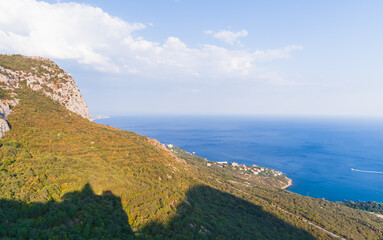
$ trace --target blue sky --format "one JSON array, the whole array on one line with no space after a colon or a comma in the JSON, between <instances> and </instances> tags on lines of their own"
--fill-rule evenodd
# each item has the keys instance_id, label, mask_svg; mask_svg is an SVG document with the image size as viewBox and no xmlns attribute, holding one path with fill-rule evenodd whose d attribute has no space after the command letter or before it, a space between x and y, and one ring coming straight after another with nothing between
<instances>
[{"instance_id":1,"label":"blue sky","mask_svg":"<svg viewBox=\"0 0 383 240\"><path fill-rule=\"evenodd\" d=\"M0 41L0 51L4 53L17 53L50 57L72 75L79 86L93 114L122 115L141 114L278 115L290 115L383 116L383 33L380 29L383 23L383 1L257 1L198 0L86 1L1 0L0 5Z\"/></svg>"}]
</instances>

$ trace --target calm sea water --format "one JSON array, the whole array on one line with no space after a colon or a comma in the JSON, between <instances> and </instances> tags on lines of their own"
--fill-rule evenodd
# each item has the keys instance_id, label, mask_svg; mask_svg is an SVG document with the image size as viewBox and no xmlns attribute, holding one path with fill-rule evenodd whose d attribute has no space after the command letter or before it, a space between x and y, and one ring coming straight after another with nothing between
<instances>
[{"instance_id":1,"label":"calm sea water","mask_svg":"<svg viewBox=\"0 0 383 240\"><path fill-rule=\"evenodd\" d=\"M294 185L288 190L301 194L335 201L354 200L383 202L383 119L331 119L244 117L161 117L156 116L134 117L130 116L96 120L96 122L131 131L156 139L165 144L172 144L213 161L223 161L243 163L248 165L255 164L279 170L283 172L294 181Z\"/></svg>"}]
</instances>

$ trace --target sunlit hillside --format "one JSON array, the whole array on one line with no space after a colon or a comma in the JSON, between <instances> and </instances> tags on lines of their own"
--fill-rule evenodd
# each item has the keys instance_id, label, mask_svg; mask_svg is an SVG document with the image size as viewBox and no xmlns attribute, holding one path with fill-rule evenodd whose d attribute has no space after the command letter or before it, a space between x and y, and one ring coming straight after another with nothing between
<instances>
[{"instance_id":1,"label":"sunlit hillside","mask_svg":"<svg viewBox=\"0 0 383 240\"><path fill-rule=\"evenodd\" d=\"M0 94L1 101L15 96L19 101L6 118L11 130L5 133L0 142L0 238L5 239L339 239L383 239L383 220L371 214L349 208L337 203L306 197L281 189L288 179L283 177L264 177L244 178L232 168L226 168L213 164L208 166L206 161L175 147L173 152L157 141L137 134L94 123L68 109L39 90L32 90L24 79L18 79L16 88L2 87ZM28 59L18 56L22 61L9 61L10 56L3 56L0 64L3 68L29 72L39 62L28 65Z\"/></svg>"}]
</instances>

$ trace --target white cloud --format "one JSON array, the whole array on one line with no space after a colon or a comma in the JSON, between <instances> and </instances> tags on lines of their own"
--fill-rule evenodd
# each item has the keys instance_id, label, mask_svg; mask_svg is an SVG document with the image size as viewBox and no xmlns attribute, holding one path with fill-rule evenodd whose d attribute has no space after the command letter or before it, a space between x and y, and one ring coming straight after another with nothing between
<instances>
[{"instance_id":1,"label":"white cloud","mask_svg":"<svg viewBox=\"0 0 383 240\"><path fill-rule=\"evenodd\" d=\"M247 30L243 30L236 32L229 31L227 30L216 32L210 31L212 30L209 30L205 31L206 34L211 35L215 38L223 41L227 43L232 45L236 44L240 44L240 41L237 39L240 38L245 37L248 35L248 31Z\"/></svg>"},{"instance_id":2,"label":"white cloud","mask_svg":"<svg viewBox=\"0 0 383 240\"><path fill-rule=\"evenodd\" d=\"M130 75L131 74L152 79L175 79L179 80L212 79L260 79L274 74L267 74L256 67L257 62L261 62L290 57L291 52L303 48L299 46L288 46L282 49L249 51L241 50L235 51L212 45L205 45L200 48L193 48L189 47L177 37L169 36L163 44L147 40L137 35L138 31L144 29L145 25L141 23L130 23L105 13L102 9L83 4L73 3L58 3L52 4L34 0L0 0L0 51L10 53L17 53L41 56L57 59L67 59L91 66L98 70ZM229 42L236 42L238 37L246 36L247 32L243 30L233 35L222 32L213 34Z\"/></svg>"},{"instance_id":3,"label":"white cloud","mask_svg":"<svg viewBox=\"0 0 383 240\"><path fill-rule=\"evenodd\" d=\"M106 64L111 66L112 62L110 53L116 50L112 47L120 44L121 36L130 36L134 31L145 28L145 25L140 23L128 23L120 19L112 17L101 10L101 9L75 3L64 3L50 4L33 0L0 0L0 49L9 51L13 51L29 55L41 55L53 58L62 59L76 59L81 63L97 65L99 67Z\"/></svg>"}]
</instances>

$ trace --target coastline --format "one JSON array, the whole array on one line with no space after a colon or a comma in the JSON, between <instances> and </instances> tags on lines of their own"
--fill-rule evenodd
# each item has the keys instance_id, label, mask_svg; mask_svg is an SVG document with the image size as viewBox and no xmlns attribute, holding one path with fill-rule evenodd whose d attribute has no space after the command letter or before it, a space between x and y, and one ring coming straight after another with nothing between
<instances>
[{"instance_id":1,"label":"coastline","mask_svg":"<svg viewBox=\"0 0 383 240\"><path fill-rule=\"evenodd\" d=\"M285 189L291 186L292 186L293 182L292 179L289 179L288 183L280 189Z\"/></svg>"},{"instance_id":2,"label":"coastline","mask_svg":"<svg viewBox=\"0 0 383 240\"><path fill-rule=\"evenodd\" d=\"M350 171L351 167L364 170L359 166L350 165L347 172L336 168L326 169L327 164L322 165L317 169L312 168L319 157L312 153L310 149L306 149L308 155L301 158L293 156L295 154L282 146L289 146L287 133L284 129L288 121L276 118L268 123L260 117L238 119L226 117L219 118L203 116L192 118L185 116L164 117L158 116L147 117L133 116L123 116L117 117L113 115L111 119L98 120L94 122L105 124L122 129L134 131L158 140L162 143L172 143L186 148L191 154L194 150L197 155L202 155L210 160L219 160L223 159L229 162L238 161L251 165L267 166L285 172L286 177L294 177L292 185L288 184L288 179L281 179L275 186L279 189L285 189L305 196L310 191L310 195L335 201L346 199L364 199L379 202L383 199L383 194L373 182L373 177L362 178L362 182L358 186L358 191L354 191L351 181L335 177L350 173L350 179L355 180L359 178L361 174L373 174ZM308 127L299 135L297 130L299 121L291 120L292 133L295 140L291 142L292 150L299 147L301 142L308 141L313 129L318 129L322 125L329 129L333 127L336 129L340 126L331 121L319 123L314 121L304 120ZM283 137L283 141L279 143L272 133L260 139L260 145L257 151L244 143L251 140L255 135L269 132L274 126ZM348 159L341 158L341 152L345 152L347 148L357 146L357 137L350 139L350 146L343 145L338 148L332 148L327 154L340 153L335 158L348 163ZM221 129L232 129L216 135L222 144L215 144L208 136ZM287 158L279 158L273 155L280 146L282 153L286 154ZM269 150L263 150L266 143L274 141L278 143ZM298 172L294 166L303 160L308 162ZM321 189L328 189L325 191L319 191L311 185L312 180L316 181ZM333 133L325 131L332 136L331 144L338 146ZM381 150L375 149L369 153L366 148L361 149L369 154L377 154ZM324 135L320 134L317 138L319 142L324 143ZM369 135L377 144L381 141L374 135ZM375 159L365 164L371 164L382 165ZM345 140L348 130L344 131L339 137ZM320 174L304 174L313 170L318 171ZM247 128L243 131L234 131L242 126ZM328 181L321 181L320 176L326 176ZM155 130L152 126L153 122L159 123ZM297 188L298 181L306 183ZM268 163L265 159L276 161ZM337 188L337 185L342 185L342 188ZM295 176L288 176L293 172ZM325 173L330 170L332 174ZM355 126L362 126L356 123ZM258 156L257 160L253 156ZM375 175L380 178L380 174ZM374 187L364 187L370 185ZM192 133L192 136L187 135Z\"/></svg>"}]
</instances>

